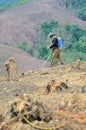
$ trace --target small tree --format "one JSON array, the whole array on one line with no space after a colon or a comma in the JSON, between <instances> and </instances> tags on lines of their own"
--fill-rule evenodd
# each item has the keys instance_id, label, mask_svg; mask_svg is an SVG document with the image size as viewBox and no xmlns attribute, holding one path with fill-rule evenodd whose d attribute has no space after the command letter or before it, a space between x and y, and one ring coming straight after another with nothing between
<instances>
[{"instance_id":1,"label":"small tree","mask_svg":"<svg viewBox=\"0 0 86 130\"><path fill-rule=\"evenodd\" d=\"M82 37L81 37L79 41L75 43L75 44L71 47L77 51L79 51L85 53L86 53L86 37L84 36Z\"/></svg>"},{"instance_id":2,"label":"small tree","mask_svg":"<svg viewBox=\"0 0 86 130\"><path fill-rule=\"evenodd\" d=\"M54 29L58 27L58 22L53 20L52 19L49 23L47 22L43 22L45 23L41 24L41 31L43 35L44 39L46 39L46 38L50 32L54 30Z\"/></svg>"},{"instance_id":3,"label":"small tree","mask_svg":"<svg viewBox=\"0 0 86 130\"><path fill-rule=\"evenodd\" d=\"M32 48L30 48L29 47L28 52L31 56L34 56L34 52Z\"/></svg>"},{"instance_id":4,"label":"small tree","mask_svg":"<svg viewBox=\"0 0 86 130\"><path fill-rule=\"evenodd\" d=\"M18 44L18 48L23 50L26 51L27 51L28 47L26 42L21 43L19 46Z\"/></svg>"},{"instance_id":5,"label":"small tree","mask_svg":"<svg viewBox=\"0 0 86 130\"><path fill-rule=\"evenodd\" d=\"M39 46L38 47L38 58L46 60L48 56L48 51L45 45L41 45Z\"/></svg>"}]
</instances>

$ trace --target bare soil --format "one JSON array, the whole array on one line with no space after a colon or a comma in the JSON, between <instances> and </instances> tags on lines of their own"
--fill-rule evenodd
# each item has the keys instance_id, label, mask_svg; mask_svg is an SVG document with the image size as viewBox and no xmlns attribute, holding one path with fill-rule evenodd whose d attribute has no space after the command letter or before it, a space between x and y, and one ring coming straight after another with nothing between
<instances>
[{"instance_id":1,"label":"bare soil","mask_svg":"<svg viewBox=\"0 0 86 130\"><path fill-rule=\"evenodd\" d=\"M25 72L29 70L37 70L41 68L43 68L43 64L46 63L44 66L45 67L49 67L50 65L50 63L48 63L43 60L38 59L34 57L32 57L27 53L26 52L14 47L9 46L1 44L0 47L0 73L1 75L5 75L4 63L11 57L14 57L16 62L15 63L17 67L19 72L22 73L20 72Z\"/></svg>"},{"instance_id":2,"label":"bare soil","mask_svg":"<svg viewBox=\"0 0 86 130\"><path fill-rule=\"evenodd\" d=\"M70 64L66 65L61 65L54 67L50 68L46 68L38 70L30 70L25 73L25 74L20 76L13 80L12 79L9 81L6 80L6 77L1 77L0 80L0 113L4 116L5 116L4 122L6 122L6 116L5 112L7 111L9 102L14 100L16 98L16 94L23 95L21 94L25 93L29 94L32 99L35 99L43 103L48 109L48 111L52 111L53 116L53 120L50 122L46 124L43 122L38 121L34 122L31 123L36 125L35 126L39 126L41 130L45 125L47 130L49 129L46 127L50 127L52 123L53 125L52 130L56 130L55 126L58 126L58 130L86 130L86 63L82 62L81 61L80 70L76 69L71 70L71 66ZM34 126L32 126L29 123L25 124L21 122L12 121L8 120L9 123L2 129L5 130L35 130ZM53 91L48 93L46 90L47 85L53 80L55 80L58 85L61 82L63 82L67 84L68 86L68 88L57 91ZM2 121L0 126L4 123Z\"/></svg>"}]
</instances>

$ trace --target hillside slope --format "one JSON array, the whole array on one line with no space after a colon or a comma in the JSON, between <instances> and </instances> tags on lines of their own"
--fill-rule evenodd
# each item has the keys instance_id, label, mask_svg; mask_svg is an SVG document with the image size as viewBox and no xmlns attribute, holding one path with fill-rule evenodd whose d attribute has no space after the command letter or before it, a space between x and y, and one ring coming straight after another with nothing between
<instances>
[{"instance_id":1,"label":"hillside slope","mask_svg":"<svg viewBox=\"0 0 86 130\"><path fill-rule=\"evenodd\" d=\"M5 74L4 69L4 64L10 57L14 57L16 61L16 64L20 72L26 72L28 70L35 70L39 69L43 67L47 67L49 66L49 63L46 63L45 66L43 66L43 65L45 61L34 58L30 56L30 55L23 51L16 48L15 48L1 44L0 47L0 74Z\"/></svg>"},{"instance_id":2,"label":"hillside slope","mask_svg":"<svg viewBox=\"0 0 86 130\"><path fill-rule=\"evenodd\" d=\"M64 5L63 5L62 1L58 0L42 0L44 1L39 0L35 0L33 1L28 3L24 5L12 8L2 12L1 14L0 12L0 43L8 44L14 46L17 44L18 44L25 41L30 45L28 46L32 46L34 42L34 37L36 32L35 29L38 26L43 22L46 21L51 21L49 20L53 19L59 22L59 24L66 24L71 23L78 24L80 27L81 28L86 30L86 22L82 21L76 17L73 13L65 9Z\"/></svg>"},{"instance_id":3,"label":"hillside slope","mask_svg":"<svg viewBox=\"0 0 86 130\"><path fill-rule=\"evenodd\" d=\"M60 130L86 130L86 63L82 62L81 62L80 66L80 70L75 69L71 70L71 66L69 65L63 65L55 67L42 69L38 71L30 71L21 76L14 80L6 81L5 77L1 77L0 80L0 128L2 128L8 130L36 130L39 126L40 130L55 130L56 126ZM53 119L49 122L46 123L45 121L36 120L31 123L27 124L21 123L22 120L18 120L16 121L11 118L9 118L10 116L10 111L9 110L7 115L6 112L9 108L8 105L11 104L17 100L18 102L18 97L15 96L17 95L21 95L20 97L22 100L22 95L26 93L27 94L28 94L30 100L35 102L35 106L39 102L44 105L47 110L45 111L51 111L53 116ZM57 90L55 87L57 88L62 82L66 84L69 87ZM50 89L50 92L47 91L47 85L52 82L52 88L54 89ZM19 99L19 108L22 108L21 103ZM1 113L4 117L5 118L1 118ZM6 125L5 121L9 122ZM30 106L29 101L25 100L27 101ZM85 88L83 91L83 87Z\"/></svg>"}]
</instances>

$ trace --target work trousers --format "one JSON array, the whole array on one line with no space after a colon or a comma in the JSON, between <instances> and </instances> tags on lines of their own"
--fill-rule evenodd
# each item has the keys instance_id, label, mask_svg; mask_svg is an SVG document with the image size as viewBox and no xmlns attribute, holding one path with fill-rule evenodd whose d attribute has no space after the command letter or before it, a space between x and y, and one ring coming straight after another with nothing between
<instances>
[{"instance_id":1,"label":"work trousers","mask_svg":"<svg viewBox=\"0 0 86 130\"><path fill-rule=\"evenodd\" d=\"M58 60L61 64L65 64L63 60L62 58L61 60L60 53L60 49L59 48L55 48L52 52L52 56L51 67L54 66L58 65L57 64L57 58Z\"/></svg>"}]
</instances>

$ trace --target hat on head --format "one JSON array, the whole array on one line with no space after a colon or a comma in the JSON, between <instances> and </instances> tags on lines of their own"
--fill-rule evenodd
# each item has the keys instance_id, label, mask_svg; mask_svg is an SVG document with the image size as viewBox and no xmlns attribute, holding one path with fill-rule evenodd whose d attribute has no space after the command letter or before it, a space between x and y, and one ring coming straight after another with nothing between
<instances>
[{"instance_id":1,"label":"hat on head","mask_svg":"<svg viewBox=\"0 0 86 130\"><path fill-rule=\"evenodd\" d=\"M14 57L10 57L9 60L10 61L16 62L15 61Z\"/></svg>"},{"instance_id":2,"label":"hat on head","mask_svg":"<svg viewBox=\"0 0 86 130\"><path fill-rule=\"evenodd\" d=\"M49 33L48 37L51 38L57 34L51 33Z\"/></svg>"}]
</instances>

